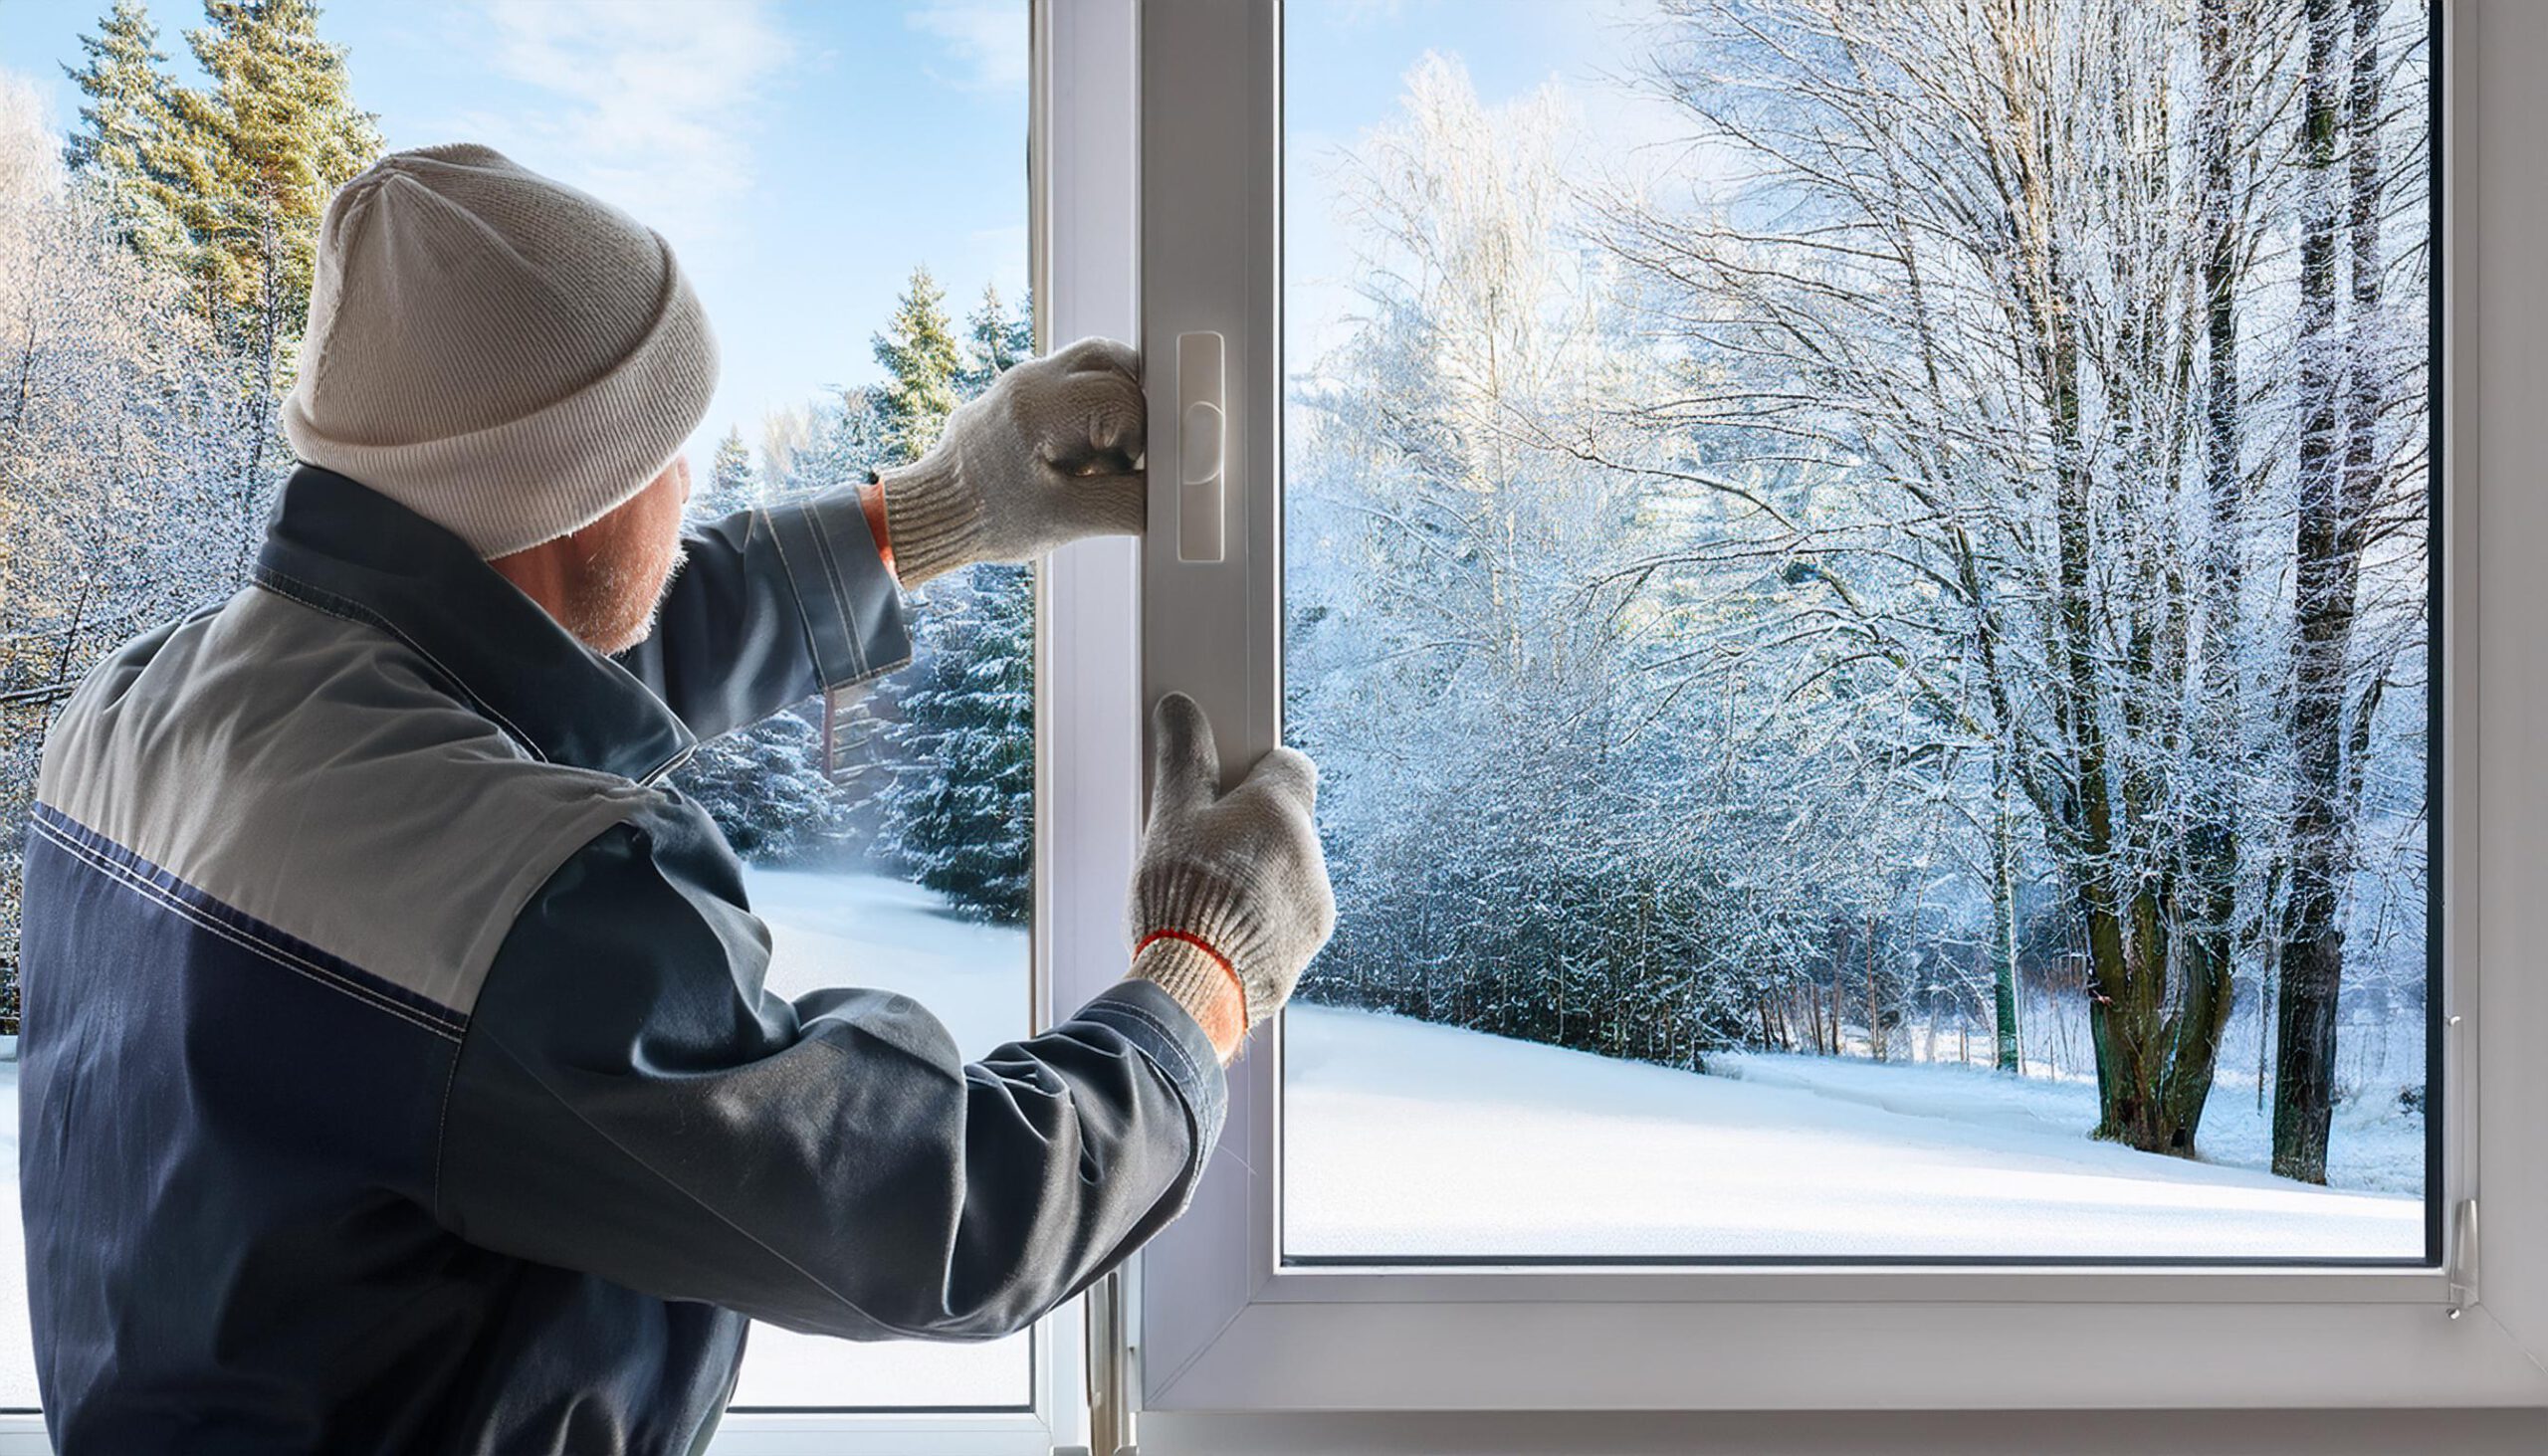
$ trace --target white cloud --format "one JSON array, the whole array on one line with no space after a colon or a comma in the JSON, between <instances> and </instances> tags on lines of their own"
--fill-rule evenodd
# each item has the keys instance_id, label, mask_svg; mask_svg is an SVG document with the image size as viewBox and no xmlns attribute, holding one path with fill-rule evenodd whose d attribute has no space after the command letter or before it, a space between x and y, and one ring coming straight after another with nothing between
<instances>
[{"instance_id":1,"label":"white cloud","mask_svg":"<svg viewBox=\"0 0 2548 1456\"><path fill-rule=\"evenodd\" d=\"M731 203L751 186L757 104L791 53L762 0L728 0L712 5L676 0L482 0L483 23L459 26L461 43L484 47L490 72L534 89L553 102L468 117L494 145L522 148L521 159L605 198L678 239L712 237L728 230Z\"/></svg>"},{"instance_id":2,"label":"white cloud","mask_svg":"<svg viewBox=\"0 0 2548 1456\"><path fill-rule=\"evenodd\" d=\"M1029 82L1029 39L1026 6L994 0L935 0L929 5L905 13L908 28L938 38L956 69L953 73L931 72L937 78L965 91L1023 91Z\"/></svg>"},{"instance_id":3,"label":"white cloud","mask_svg":"<svg viewBox=\"0 0 2548 1456\"><path fill-rule=\"evenodd\" d=\"M1335 0L1329 8L1329 17L1342 29L1358 29L1396 24L1404 17L1407 8L1402 0Z\"/></svg>"}]
</instances>

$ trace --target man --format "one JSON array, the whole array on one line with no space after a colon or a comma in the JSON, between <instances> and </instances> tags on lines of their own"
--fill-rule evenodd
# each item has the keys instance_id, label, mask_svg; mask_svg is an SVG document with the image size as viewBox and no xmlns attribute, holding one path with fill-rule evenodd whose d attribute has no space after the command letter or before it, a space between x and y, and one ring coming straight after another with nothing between
<instances>
[{"instance_id":1,"label":"man","mask_svg":"<svg viewBox=\"0 0 2548 1456\"><path fill-rule=\"evenodd\" d=\"M917 464L807 504L742 514L680 540L688 473L677 452L707 410L717 365L706 317L659 235L482 146L393 154L344 188L325 214L302 367L284 417L298 456L249 589L120 649L82 686L48 740L26 871L21 1151L31 1296L44 1407L60 1452L689 1452L703 1444L734 1381L748 1318L855 1339L990 1337L1017 1330L1127 1256L1184 1207L1223 1118L1223 1062L1284 997L1333 925L1306 758L1278 749L1226 795L1200 713L1174 697L1155 717L1154 808L1133 892L1131 976L1051 1031L964 1065L941 1024L904 996L838 988L786 1003L761 990L769 942L711 819L666 781L700 739L890 670L909 656L896 588L975 560L1023 560L1077 535L1141 528L1142 397L1131 350L1094 340L1009 371Z\"/></svg>"}]
</instances>

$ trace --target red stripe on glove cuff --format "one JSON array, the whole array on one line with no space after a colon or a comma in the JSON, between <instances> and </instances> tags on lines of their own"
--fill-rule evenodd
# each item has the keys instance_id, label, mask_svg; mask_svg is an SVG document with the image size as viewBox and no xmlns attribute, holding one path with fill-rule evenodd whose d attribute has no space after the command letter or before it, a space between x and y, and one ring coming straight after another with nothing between
<instances>
[{"instance_id":1,"label":"red stripe on glove cuff","mask_svg":"<svg viewBox=\"0 0 2548 1456\"><path fill-rule=\"evenodd\" d=\"M1233 990L1238 994L1240 1010L1240 1032L1242 1039L1251 1026L1244 983L1232 962L1212 944L1200 936L1180 930L1161 929L1149 933L1135 945L1133 953L1135 958L1153 944L1163 940L1180 941L1196 948L1229 976Z\"/></svg>"}]
</instances>

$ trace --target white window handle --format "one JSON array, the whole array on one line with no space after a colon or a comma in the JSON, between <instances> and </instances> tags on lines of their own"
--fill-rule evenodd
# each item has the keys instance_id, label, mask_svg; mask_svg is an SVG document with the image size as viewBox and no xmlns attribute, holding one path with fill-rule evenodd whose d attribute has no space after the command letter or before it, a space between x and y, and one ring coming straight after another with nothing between
<instances>
[{"instance_id":1,"label":"white window handle","mask_svg":"<svg viewBox=\"0 0 2548 1456\"><path fill-rule=\"evenodd\" d=\"M1177 539L1180 562L1218 562L1224 558L1226 428L1222 334L1215 332L1182 332L1176 337L1178 460Z\"/></svg>"}]
</instances>

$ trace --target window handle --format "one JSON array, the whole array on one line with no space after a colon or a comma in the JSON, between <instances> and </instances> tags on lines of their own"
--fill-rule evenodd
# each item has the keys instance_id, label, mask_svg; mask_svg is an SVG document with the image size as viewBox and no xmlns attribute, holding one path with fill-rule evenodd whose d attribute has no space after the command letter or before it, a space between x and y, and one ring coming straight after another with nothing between
<instances>
[{"instance_id":1,"label":"window handle","mask_svg":"<svg viewBox=\"0 0 2548 1456\"><path fill-rule=\"evenodd\" d=\"M1178 560L1185 562L1220 562L1224 557L1226 431L1223 336L1216 332L1184 332L1176 339L1178 460L1177 538Z\"/></svg>"}]
</instances>

